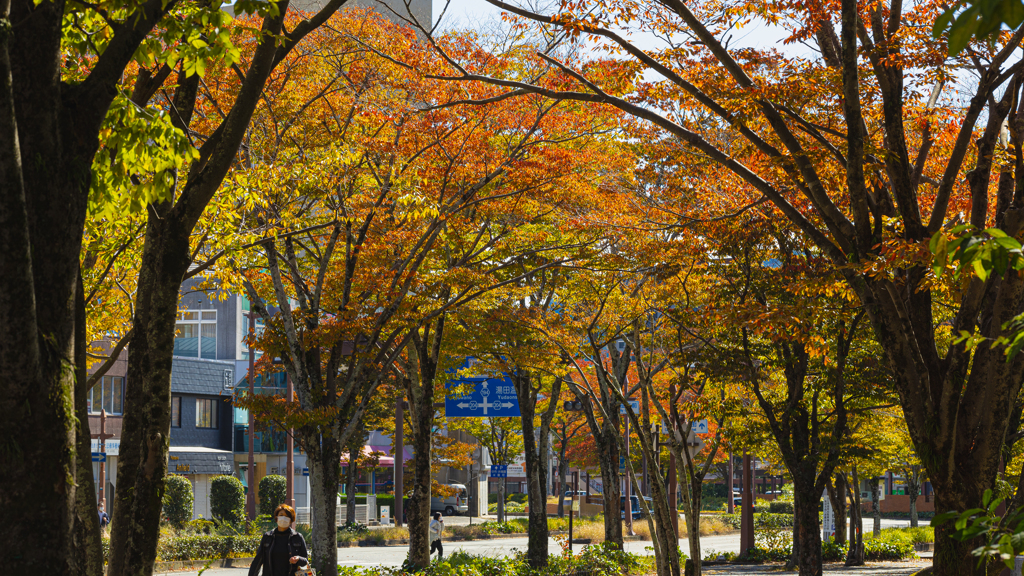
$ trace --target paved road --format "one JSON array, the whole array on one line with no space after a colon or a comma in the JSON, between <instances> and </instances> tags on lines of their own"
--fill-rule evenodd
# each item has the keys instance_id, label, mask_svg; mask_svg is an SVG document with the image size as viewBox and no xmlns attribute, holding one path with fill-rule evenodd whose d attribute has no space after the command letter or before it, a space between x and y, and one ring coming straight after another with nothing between
<instances>
[{"instance_id":1,"label":"paved road","mask_svg":"<svg viewBox=\"0 0 1024 576\"><path fill-rule=\"evenodd\" d=\"M400 566L406 558L407 546L396 547L355 547L338 549L339 565L346 566ZM446 555L458 549L472 554L493 557L507 556L513 549L526 550L528 540L524 537L469 541L445 542L444 546ZM712 551L738 553L740 549L740 538L738 532L733 534L701 537L701 546L704 556ZM647 548L651 543L646 541L632 541L624 543L626 550L638 554L652 554ZM204 572L204 576L244 576L244 569L233 568L229 569L212 569ZM909 521L882 519L882 528L909 526ZM910 574L918 568L904 572L899 571L859 572L857 574ZM549 551L553 554L561 554L560 544L552 538L549 542ZM180 571L172 573L179 576L195 576L197 572ZM872 523L870 519L864 522L865 533L872 531ZM684 537L679 544L684 552L688 551L688 542ZM759 574L769 572L735 572L739 574ZM898 565L910 569L910 564L902 563ZM845 573L841 571L826 572L826 574ZM475 523L480 519L473 519Z\"/></svg>"}]
</instances>

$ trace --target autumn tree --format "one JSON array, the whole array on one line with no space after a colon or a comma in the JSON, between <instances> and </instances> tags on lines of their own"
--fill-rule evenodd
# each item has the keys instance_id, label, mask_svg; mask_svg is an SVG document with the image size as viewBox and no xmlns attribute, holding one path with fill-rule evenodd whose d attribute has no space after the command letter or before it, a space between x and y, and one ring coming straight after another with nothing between
<instances>
[{"instance_id":1,"label":"autumn tree","mask_svg":"<svg viewBox=\"0 0 1024 576\"><path fill-rule=\"evenodd\" d=\"M650 122L682 142L699 163L711 163L730 173L738 191L763 197L841 276L858 299L891 368L914 445L934 486L938 508L962 510L979 506L985 490L994 485L1011 406L1019 393L1024 357L1005 362L1005 344L978 348L947 336L963 331L997 342L1007 322L1019 314L1024 284L1014 269L954 285L933 280L928 239L962 222L980 230L995 224L1012 237L1020 234L1021 187L1013 176L1022 164L1017 87L1024 64L1013 56L1024 34L1020 25L949 57L946 36L934 41L930 28L946 5L887 3L788 4L765 7L762 17L783 25L789 41L808 42L818 54L796 66L782 54L730 47L723 37L732 26L750 21L758 12L741 3L691 3L669 0L650 5L629 2L608 6L563 2L547 13L496 0L487 0L522 22L585 34L607 48L625 53L636 89L543 51L536 58L572 81L555 88L537 79L515 80L491 77L468 66L451 79L460 83L482 81L507 88L509 94L533 93L608 104ZM952 540L947 528L939 528L934 565L938 575L976 572L971 543ZM944 97L948 80L963 68L973 70L979 79L962 106ZM645 50L616 28L624 21L630 30L656 32L668 45ZM974 28L964 25L953 40L958 50ZM1011 130L1000 140L1004 119Z\"/></svg>"}]
</instances>

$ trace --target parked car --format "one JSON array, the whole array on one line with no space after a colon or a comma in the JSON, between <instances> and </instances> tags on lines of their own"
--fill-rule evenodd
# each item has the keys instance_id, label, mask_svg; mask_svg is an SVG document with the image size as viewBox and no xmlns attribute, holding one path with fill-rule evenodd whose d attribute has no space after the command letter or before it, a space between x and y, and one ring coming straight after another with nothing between
<instances>
[{"instance_id":1,"label":"parked car","mask_svg":"<svg viewBox=\"0 0 1024 576\"><path fill-rule=\"evenodd\" d=\"M449 484L448 487L456 489L456 493L452 496L445 498L431 496L431 512L441 512L446 516L453 516L459 514L465 514L469 512L468 499L468 494L466 486L461 484Z\"/></svg>"},{"instance_id":2,"label":"parked car","mask_svg":"<svg viewBox=\"0 0 1024 576\"><path fill-rule=\"evenodd\" d=\"M631 512L633 520L642 518L642 510L640 506L639 499L636 495L630 495L631 505ZM626 498L623 494L620 498L620 510L621 518L625 520L625 500Z\"/></svg>"}]
</instances>

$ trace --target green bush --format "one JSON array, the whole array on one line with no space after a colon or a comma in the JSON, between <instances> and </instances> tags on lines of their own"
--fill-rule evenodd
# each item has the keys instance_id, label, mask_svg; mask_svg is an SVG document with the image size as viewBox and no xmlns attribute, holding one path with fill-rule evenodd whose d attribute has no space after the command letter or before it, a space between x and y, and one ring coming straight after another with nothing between
<instances>
[{"instance_id":1,"label":"green bush","mask_svg":"<svg viewBox=\"0 0 1024 576\"><path fill-rule=\"evenodd\" d=\"M701 500L701 511L721 511L727 509L727 499L724 497L704 495ZM684 502L680 502L680 509L684 506Z\"/></svg>"},{"instance_id":2,"label":"green bush","mask_svg":"<svg viewBox=\"0 0 1024 576\"><path fill-rule=\"evenodd\" d=\"M165 486L163 498L163 512L173 526L180 528L192 519L194 506L194 496L191 482L183 476L171 475L165 478Z\"/></svg>"},{"instance_id":3,"label":"green bush","mask_svg":"<svg viewBox=\"0 0 1024 576\"><path fill-rule=\"evenodd\" d=\"M229 558L243 558L253 556L259 545L261 535L228 536L198 535L190 535L169 538L161 540L158 549L159 560L166 561L199 560Z\"/></svg>"},{"instance_id":4,"label":"green bush","mask_svg":"<svg viewBox=\"0 0 1024 576\"><path fill-rule=\"evenodd\" d=\"M872 561L897 561L915 557L913 545L914 544L894 539L876 538L864 539L865 560Z\"/></svg>"},{"instance_id":5,"label":"green bush","mask_svg":"<svg viewBox=\"0 0 1024 576\"><path fill-rule=\"evenodd\" d=\"M528 494L524 493L514 493L508 495L506 499L506 503L512 502L520 504L525 504L528 500Z\"/></svg>"},{"instance_id":6,"label":"green bush","mask_svg":"<svg viewBox=\"0 0 1024 576\"><path fill-rule=\"evenodd\" d=\"M286 484L287 480L284 476L276 475L268 475L261 479L258 486L258 492L260 500L259 510L259 514L272 515L277 506L285 502L287 491Z\"/></svg>"},{"instance_id":7,"label":"green bush","mask_svg":"<svg viewBox=\"0 0 1024 576\"><path fill-rule=\"evenodd\" d=\"M794 514L794 505L792 502L778 501L771 501L768 506L768 510L770 513L781 514Z\"/></svg>"},{"instance_id":8,"label":"green bush","mask_svg":"<svg viewBox=\"0 0 1024 576\"><path fill-rule=\"evenodd\" d=\"M210 497L212 515L219 520L232 523L240 523L244 518L245 490L240 480L232 476L216 476L212 481Z\"/></svg>"},{"instance_id":9,"label":"green bush","mask_svg":"<svg viewBox=\"0 0 1024 576\"><path fill-rule=\"evenodd\" d=\"M822 560L825 562L839 562L845 560L849 547L847 542L845 542L841 545L836 543L835 539L830 539L822 543Z\"/></svg>"}]
</instances>

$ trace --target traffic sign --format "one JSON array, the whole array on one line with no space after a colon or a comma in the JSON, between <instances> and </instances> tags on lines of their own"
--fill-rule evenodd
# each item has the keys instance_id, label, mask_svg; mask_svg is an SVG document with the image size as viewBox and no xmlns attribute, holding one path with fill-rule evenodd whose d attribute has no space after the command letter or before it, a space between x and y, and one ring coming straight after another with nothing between
<instances>
[{"instance_id":1,"label":"traffic sign","mask_svg":"<svg viewBox=\"0 0 1024 576\"><path fill-rule=\"evenodd\" d=\"M304 467L302 470L302 476L307 477L309 476L309 469L308 467Z\"/></svg>"},{"instance_id":2,"label":"traffic sign","mask_svg":"<svg viewBox=\"0 0 1024 576\"><path fill-rule=\"evenodd\" d=\"M508 465L490 465L490 472L489 476L495 478L505 478L508 476L507 471Z\"/></svg>"},{"instance_id":3,"label":"traffic sign","mask_svg":"<svg viewBox=\"0 0 1024 576\"><path fill-rule=\"evenodd\" d=\"M640 405L638 400L628 400L629 404L632 409L633 413L639 415ZM619 411L620 415L626 415L626 409L625 405L619 405Z\"/></svg>"},{"instance_id":4,"label":"traffic sign","mask_svg":"<svg viewBox=\"0 0 1024 576\"><path fill-rule=\"evenodd\" d=\"M620 455L619 462L619 473L621 474L625 474L626 472L625 457Z\"/></svg>"},{"instance_id":5,"label":"traffic sign","mask_svg":"<svg viewBox=\"0 0 1024 576\"><path fill-rule=\"evenodd\" d=\"M448 396L445 403L446 417L517 417L521 415L517 394L510 380L506 378L501 379L495 378L473 377L451 381L448 385L449 388L473 383L473 392L460 396Z\"/></svg>"},{"instance_id":6,"label":"traffic sign","mask_svg":"<svg viewBox=\"0 0 1024 576\"><path fill-rule=\"evenodd\" d=\"M698 434L704 434L708 433L709 428L707 419L702 419L704 420L693 421L691 431Z\"/></svg>"},{"instance_id":7,"label":"traffic sign","mask_svg":"<svg viewBox=\"0 0 1024 576\"><path fill-rule=\"evenodd\" d=\"M96 462L105 463L107 454L100 452L92 452L92 462Z\"/></svg>"}]
</instances>

